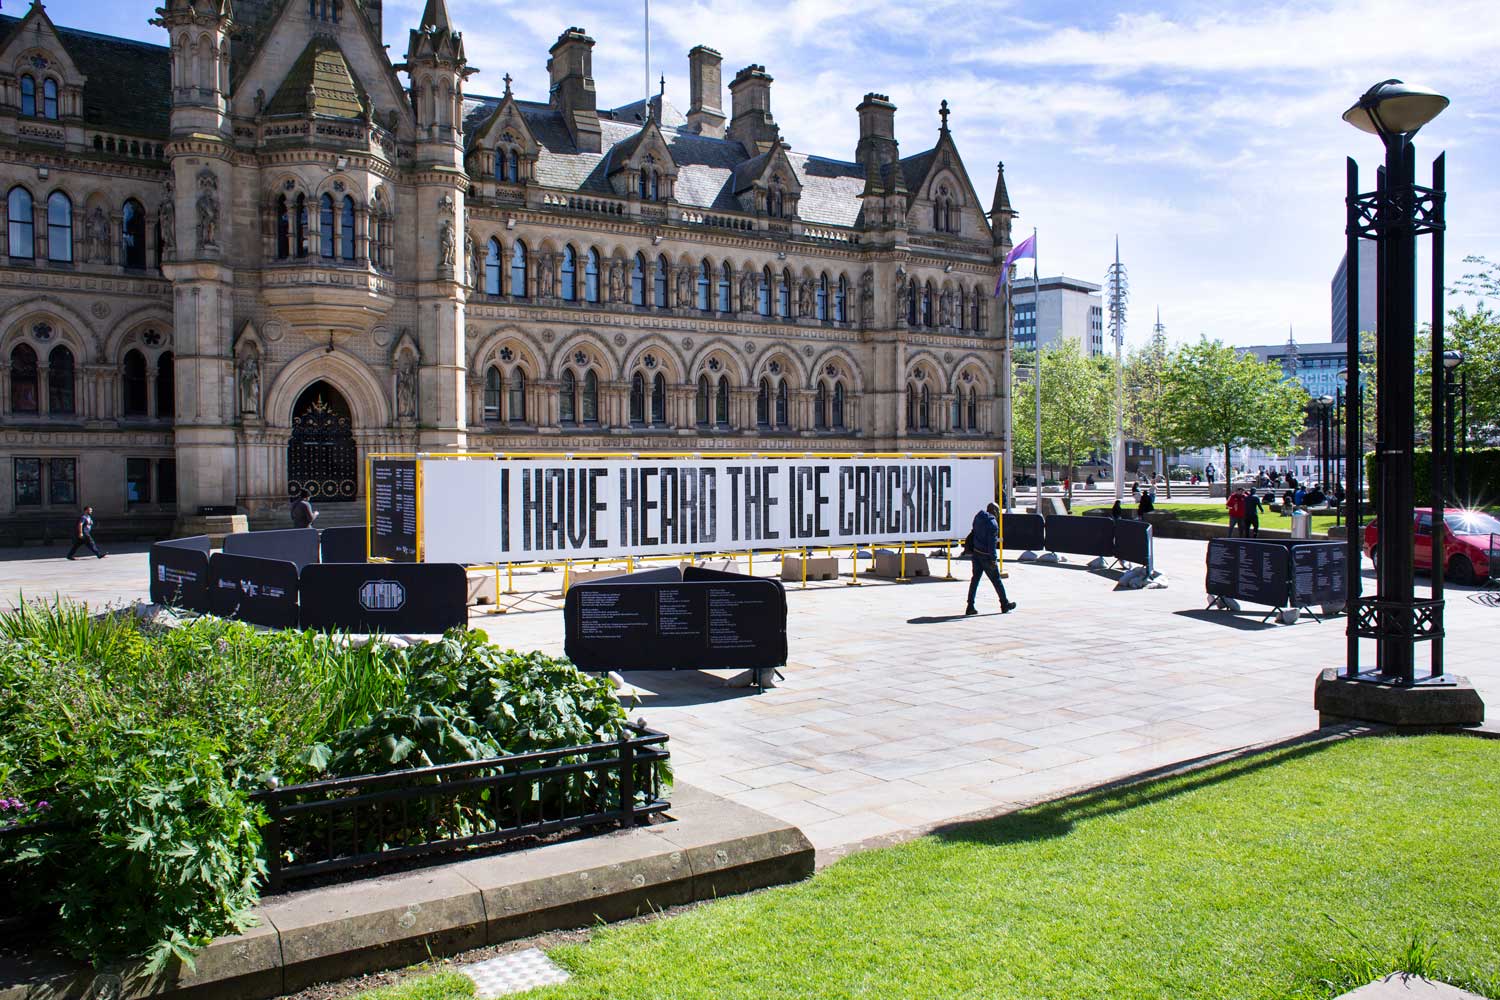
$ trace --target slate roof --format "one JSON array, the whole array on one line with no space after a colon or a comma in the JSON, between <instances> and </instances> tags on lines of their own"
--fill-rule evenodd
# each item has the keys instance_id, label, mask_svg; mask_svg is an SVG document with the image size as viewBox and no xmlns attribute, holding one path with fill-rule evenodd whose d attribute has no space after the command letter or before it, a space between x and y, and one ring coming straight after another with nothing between
<instances>
[{"instance_id":1,"label":"slate roof","mask_svg":"<svg viewBox=\"0 0 1500 1000\"><path fill-rule=\"evenodd\" d=\"M336 43L322 37L311 40L290 70L266 108L266 115L301 115L307 112L307 91L310 86L315 88L314 113L323 116L348 119L360 119L369 103L364 90Z\"/></svg>"},{"instance_id":2,"label":"slate roof","mask_svg":"<svg viewBox=\"0 0 1500 1000\"><path fill-rule=\"evenodd\" d=\"M607 178L615 148L639 135L642 100L600 114L602 153L578 152L560 112L545 104L518 100L517 105L541 148L536 171L539 183L552 188L605 194L614 193ZM674 198L681 204L710 211L742 211L736 193L736 173L755 170L752 161L763 162L764 153L751 158L738 141L705 137L684 130L685 119L667 101L661 132L678 167ZM859 198L864 188L864 173L861 165L788 150L787 156L802 187L797 214L806 222L850 227L857 223L862 206ZM501 98L471 97L465 103L465 133L471 138L501 103Z\"/></svg>"},{"instance_id":3,"label":"slate roof","mask_svg":"<svg viewBox=\"0 0 1500 1000\"><path fill-rule=\"evenodd\" d=\"M169 134L170 88L169 48L58 26L57 33L68 54L87 77L83 98L83 118L88 126L135 135L166 138ZM0 32L7 41L21 22L20 18L0 14Z\"/></svg>"}]
</instances>

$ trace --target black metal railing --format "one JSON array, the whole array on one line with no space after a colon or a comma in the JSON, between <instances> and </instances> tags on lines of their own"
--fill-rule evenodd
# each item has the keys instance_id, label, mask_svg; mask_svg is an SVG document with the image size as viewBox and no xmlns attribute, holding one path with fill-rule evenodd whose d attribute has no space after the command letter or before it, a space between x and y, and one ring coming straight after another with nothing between
<instances>
[{"instance_id":1,"label":"black metal railing","mask_svg":"<svg viewBox=\"0 0 1500 1000\"><path fill-rule=\"evenodd\" d=\"M618 740L483 760L332 779L256 792L251 798L265 808L269 821L262 829L268 868L267 889L278 892L290 881L357 868L378 868L414 858L463 851L516 839L617 824L630 826L671 806L663 796L668 734L629 724Z\"/></svg>"}]
</instances>

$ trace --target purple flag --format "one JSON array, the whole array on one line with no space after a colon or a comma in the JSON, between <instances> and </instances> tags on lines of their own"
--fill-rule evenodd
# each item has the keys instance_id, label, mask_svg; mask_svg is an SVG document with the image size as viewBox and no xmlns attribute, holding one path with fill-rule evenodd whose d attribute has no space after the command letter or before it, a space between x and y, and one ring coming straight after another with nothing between
<instances>
[{"instance_id":1,"label":"purple flag","mask_svg":"<svg viewBox=\"0 0 1500 1000\"><path fill-rule=\"evenodd\" d=\"M1036 234L1034 234L1013 247L1005 259L999 278L995 287L994 296L998 297L1007 281L1013 262L1025 258L1036 259Z\"/></svg>"}]
</instances>

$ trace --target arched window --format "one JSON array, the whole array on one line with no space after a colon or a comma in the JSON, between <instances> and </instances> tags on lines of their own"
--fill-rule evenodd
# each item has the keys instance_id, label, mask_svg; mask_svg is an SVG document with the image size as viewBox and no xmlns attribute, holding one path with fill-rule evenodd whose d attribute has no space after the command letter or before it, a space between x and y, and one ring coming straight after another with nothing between
<instances>
[{"instance_id":1,"label":"arched window","mask_svg":"<svg viewBox=\"0 0 1500 1000\"><path fill-rule=\"evenodd\" d=\"M727 261L721 266L717 288L717 311L726 314L730 312L730 300L733 274L731 266Z\"/></svg>"},{"instance_id":2,"label":"arched window","mask_svg":"<svg viewBox=\"0 0 1500 1000\"><path fill-rule=\"evenodd\" d=\"M340 258L345 261L351 261L355 260L356 236L356 217L353 196L345 195L342 202L339 237L340 253Z\"/></svg>"},{"instance_id":3,"label":"arched window","mask_svg":"<svg viewBox=\"0 0 1500 1000\"><path fill-rule=\"evenodd\" d=\"M828 391L826 382L819 381L816 392L814 408L814 426L816 430L826 430L828 426L827 408L828 404Z\"/></svg>"},{"instance_id":4,"label":"arched window","mask_svg":"<svg viewBox=\"0 0 1500 1000\"><path fill-rule=\"evenodd\" d=\"M499 421L501 417L502 393L502 376L497 367L489 366L485 374L484 405L484 420L489 421Z\"/></svg>"},{"instance_id":5,"label":"arched window","mask_svg":"<svg viewBox=\"0 0 1500 1000\"><path fill-rule=\"evenodd\" d=\"M845 428L845 396L843 382L839 380L834 383L832 406L832 428L840 430Z\"/></svg>"},{"instance_id":6,"label":"arched window","mask_svg":"<svg viewBox=\"0 0 1500 1000\"><path fill-rule=\"evenodd\" d=\"M523 241L517 239L513 247L510 265L510 293L513 298L527 298L527 249Z\"/></svg>"},{"instance_id":7,"label":"arched window","mask_svg":"<svg viewBox=\"0 0 1500 1000\"><path fill-rule=\"evenodd\" d=\"M650 199L654 201L660 200L660 174L656 171L652 171L650 175Z\"/></svg>"},{"instance_id":8,"label":"arched window","mask_svg":"<svg viewBox=\"0 0 1500 1000\"><path fill-rule=\"evenodd\" d=\"M499 147L496 153L496 176L498 181L512 183L519 183L519 156L517 150L512 147Z\"/></svg>"},{"instance_id":9,"label":"arched window","mask_svg":"<svg viewBox=\"0 0 1500 1000\"><path fill-rule=\"evenodd\" d=\"M156 416L161 417L175 417L175 373L174 358L172 352L165 352L158 359L156 377Z\"/></svg>"},{"instance_id":10,"label":"arched window","mask_svg":"<svg viewBox=\"0 0 1500 1000\"><path fill-rule=\"evenodd\" d=\"M987 316L985 304L984 300L984 296L976 291L972 305L973 313L973 329L979 332L983 332L985 328Z\"/></svg>"},{"instance_id":11,"label":"arched window","mask_svg":"<svg viewBox=\"0 0 1500 1000\"><path fill-rule=\"evenodd\" d=\"M36 113L36 91L34 78L29 75L23 75L20 80L21 100L21 112L22 116L34 117Z\"/></svg>"},{"instance_id":12,"label":"arched window","mask_svg":"<svg viewBox=\"0 0 1500 1000\"><path fill-rule=\"evenodd\" d=\"M964 397L961 389L957 389L954 394L951 407L951 426L953 430L960 431L964 430L963 413L963 403Z\"/></svg>"},{"instance_id":13,"label":"arched window","mask_svg":"<svg viewBox=\"0 0 1500 1000\"><path fill-rule=\"evenodd\" d=\"M34 221L32 196L26 188L18 186L9 191L7 206L9 223L8 232L10 257L29 260L34 258Z\"/></svg>"},{"instance_id":14,"label":"arched window","mask_svg":"<svg viewBox=\"0 0 1500 1000\"><path fill-rule=\"evenodd\" d=\"M73 230L72 225L72 208L71 201L65 193L58 191L50 195L48 201L48 259L57 262L71 262L73 258L72 249Z\"/></svg>"},{"instance_id":15,"label":"arched window","mask_svg":"<svg viewBox=\"0 0 1500 1000\"><path fill-rule=\"evenodd\" d=\"M713 280L713 270L711 264L706 259L701 262L698 272L696 284L696 303L699 311L708 312L712 310L711 295Z\"/></svg>"},{"instance_id":16,"label":"arched window","mask_svg":"<svg viewBox=\"0 0 1500 1000\"><path fill-rule=\"evenodd\" d=\"M921 299L921 312L922 324L929 327L933 325L933 295L931 283L927 282L923 287Z\"/></svg>"},{"instance_id":17,"label":"arched window","mask_svg":"<svg viewBox=\"0 0 1500 1000\"><path fill-rule=\"evenodd\" d=\"M304 258L308 256L310 250L308 238L308 231L309 225L307 201L305 194L299 194L296 199L295 208L295 230L294 235L295 253L298 258Z\"/></svg>"},{"instance_id":18,"label":"arched window","mask_svg":"<svg viewBox=\"0 0 1500 1000\"><path fill-rule=\"evenodd\" d=\"M917 425L916 406L916 388L909 383L906 390L905 409L905 426L907 431L914 431Z\"/></svg>"},{"instance_id":19,"label":"arched window","mask_svg":"<svg viewBox=\"0 0 1500 1000\"><path fill-rule=\"evenodd\" d=\"M718 381L715 402L715 422L718 427L726 429L729 425L729 412L730 408L729 393L729 381L726 375L721 375Z\"/></svg>"},{"instance_id":20,"label":"arched window","mask_svg":"<svg viewBox=\"0 0 1500 1000\"><path fill-rule=\"evenodd\" d=\"M650 183L649 176L649 171L643 169L638 172L638 195L640 199L645 200L649 198L649 187Z\"/></svg>"},{"instance_id":21,"label":"arched window","mask_svg":"<svg viewBox=\"0 0 1500 1000\"><path fill-rule=\"evenodd\" d=\"M931 417L930 394L928 387L924 384L920 391L919 428L922 430L929 430L931 426Z\"/></svg>"},{"instance_id":22,"label":"arched window","mask_svg":"<svg viewBox=\"0 0 1500 1000\"><path fill-rule=\"evenodd\" d=\"M590 303L598 303L600 299L600 259L597 249L590 248L586 255L585 266L585 283L584 296L586 301Z\"/></svg>"},{"instance_id":23,"label":"arched window","mask_svg":"<svg viewBox=\"0 0 1500 1000\"><path fill-rule=\"evenodd\" d=\"M508 383L506 407L507 411L507 420L513 424L524 423L526 419L526 406L525 375L520 367L514 367L511 372Z\"/></svg>"},{"instance_id":24,"label":"arched window","mask_svg":"<svg viewBox=\"0 0 1500 1000\"><path fill-rule=\"evenodd\" d=\"M664 309L667 305L668 263L664 255L657 258L653 278L654 285L653 292L653 299L655 307Z\"/></svg>"},{"instance_id":25,"label":"arched window","mask_svg":"<svg viewBox=\"0 0 1500 1000\"><path fill-rule=\"evenodd\" d=\"M666 424L666 387L664 375L660 372L656 372L652 384L651 413L653 426L661 426Z\"/></svg>"},{"instance_id":26,"label":"arched window","mask_svg":"<svg viewBox=\"0 0 1500 1000\"><path fill-rule=\"evenodd\" d=\"M577 406L577 380L572 370L564 370L561 382L559 396L559 421L563 424L576 424Z\"/></svg>"},{"instance_id":27,"label":"arched window","mask_svg":"<svg viewBox=\"0 0 1500 1000\"><path fill-rule=\"evenodd\" d=\"M629 401L629 417L631 425L643 425L646 421L645 381L642 373L638 371L632 376Z\"/></svg>"},{"instance_id":28,"label":"arched window","mask_svg":"<svg viewBox=\"0 0 1500 1000\"><path fill-rule=\"evenodd\" d=\"M777 428L784 428L788 426L789 420L789 393L787 381L783 378L779 382L777 390L775 411Z\"/></svg>"},{"instance_id":29,"label":"arched window","mask_svg":"<svg viewBox=\"0 0 1500 1000\"><path fill-rule=\"evenodd\" d=\"M971 387L968 392L967 413L967 428L971 431L978 431L977 418L977 392L975 388Z\"/></svg>"},{"instance_id":30,"label":"arched window","mask_svg":"<svg viewBox=\"0 0 1500 1000\"><path fill-rule=\"evenodd\" d=\"M766 268L762 272L757 285L757 311L761 316L771 316L771 288L773 284L770 269Z\"/></svg>"},{"instance_id":31,"label":"arched window","mask_svg":"<svg viewBox=\"0 0 1500 1000\"><path fill-rule=\"evenodd\" d=\"M501 295L502 250L498 239L492 238L488 242L485 263L485 269L484 290L487 295Z\"/></svg>"},{"instance_id":32,"label":"arched window","mask_svg":"<svg viewBox=\"0 0 1500 1000\"><path fill-rule=\"evenodd\" d=\"M123 405L124 415L128 417L145 417L148 412L147 372L145 357L139 351L132 349L126 353L124 360L123 385Z\"/></svg>"},{"instance_id":33,"label":"arched window","mask_svg":"<svg viewBox=\"0 0 1500 1000\"><path fill-rule=\"evenodd\" d=\"M561 283L560 296L563 301L575 301L577 297L576 288L577 267L576 252L571 245L567 245L563 248L561 266Z\"/></svg>"},{"instance_id":34,"label":"arched window","mask_svg":"<svg viewBox=\"0 0 1500 1000\"><path fill-rule=\"evenodd\" d=\"M19 414L39 414L38 362L36 354L32 347L24 343L18 345L12 350L10 358L11 372L10 371L12 412Z\"/></svg>"},{"instance_id":35,"label":"arched window","mask_svg":"<svg viewBox=\"0 0 1500 1000\"><path fill-rule=\"evenodd\" d=\"M335 249L335 222L333 198L330 194L326 193L320 197L320 213L319 230L320 256L331 259L334 255Z\"/></svg>"},{"instance_id":36,"label":"arched window","mask_svg":"<svg viewBox=\"0 0 1500 1000\"><path fill-rule=\"evenodd\" d=\"M815 316L820 321L826 321L830 318L828 314L829 296L829 284L827 274L820 274L815 294Z\"/></svg>"},{"instance_id":37,"label":"arched window","mask_svg":"<svg viewBox=\"0 0 1500 1000\"><path fill-rule=\"evenodd\" d=\"M791 276L789 270L783 270L777 289L777 316L783 318L789 318L791 313Z\"/></svg>"},{"instance_id":38,"label":"arched window","mask_svg":"<svg viewBox=\"0 0 1500 1000\"><path fill-rule=\"evenodd\" d=\"M284 194L277 197L276 210L276 257L283 260L290 257L290 220L288 203Z\"/></svg>"},{"instance_id":39,"label":"arched window","mask_svg":"<svg viewBox=\"0 0 1500 1000\"><path fill-rule=\"evenodd\" d=\"M915 325L918 319L916 283L914 279L908 282L907 289L907 320L909 325Z\"/></svg>"},{"instance_id":40,"label":"arched window","mask_svg":"<svg viewBox=\"0 0 1500 1000\"><path fill-rule=\"evenodd\" d=\"M835 292L834 305L834 320L839 323L847 323L847 312L848 282L846 277L841 275L838 280Z\"/></svg>"},{"instance_id":41,"label":"arched window","mask_svg":"<svg viewBox=\"0 0 1500 1000\"><path fill-rule=\"evenodd\" d=\"M144 268L146 264L145 227L145 213L140 203L134 199L129 199L124 203L122 215L122 237L124 265L130 268Z\"/></svg>"},{"instance_id":42,"label":"arched window","mask_svg":"<svg viewBox=\"0 0 1500 1000\"><path fill-rule=\"evenodd\" d=\"M589 370L585 375L583 388L582 403L582 421L586 424L598 424L598 381L597 376L593 370Z\"/></svg>"},{"instance_id":43,"label":"arched window","mask_svg":"<svg viewBox=\"0 0 1500 1000\"><path fill-rule=\"evenodd\" d=\"M967 290L960 285L956 293L954 315L954 325L961 330L966 328L967 322L967 309L968 303Z\"/></svg>"},{"instance_id":44,"label":"arched window","mask_svg":"<svg viewBox=\"0 0 1500 1000\"><path fill-rule=\"evenodd\" d=\"M645 306L645 273L646 267L643 255L638 254L633 258L631 277L631 304L637 306Z\"/></svg>"},{"instance_id":45,"label":"arched window","mask_svg":"<svg viewBox=\"0 0 1500 1000\"><path fill-rule=\"evenodd\" d=\"M756 422L758 427L763 428L770 427L770 385L768 379L762 378L759 383L756 402Z\"/></svg>"},{"instance_id":46,"label":"arched window","mask_svg":"<svg viewBox=\"0 0 1500 1000\"><path fill-rule=\"evenodd\" d=\"M700 375L697 386L695 416L696 423L700 427L706 427L710 424L711 412L711 393L710 382L707 375Z\"/></svg>"}]
</instances>

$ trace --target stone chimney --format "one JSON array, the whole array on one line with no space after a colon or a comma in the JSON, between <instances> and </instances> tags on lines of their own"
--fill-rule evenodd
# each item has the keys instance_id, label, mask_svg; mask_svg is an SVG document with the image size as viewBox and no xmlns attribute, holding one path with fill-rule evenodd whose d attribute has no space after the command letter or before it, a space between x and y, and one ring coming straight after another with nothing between
<instances>
[{"instance_id":1,"label":"stone chimney","mask_svg":"<svg viewBox=\"0 0 1500 1000\"><path fill-rule=\"evenodd\" d=\"M856 153L856 161L868 168L877 168L899 160L899 150L894 131L894 118L896 107L885 94L867 93L856 109L859 116L859 137Z\"/></svg>"},{"instance_id":2,"label":"stone chimney","mask_svg":"<svg viewBox=\"0 0 1500 1000\"><path fill-rule=\"evenodd\" d=\"M597 111L595 85L591 73L591 57L594 40L579 27L571 27L562 33L549 51L550 105L561 112L577 149L581 152L601 152L601 128Z\"/></svg>"},{"instance_id":3,"label":"stone chimney","mask_svg":"<svg viewBox=\"0 0 1500 1000\"><path fill-rule=\"evenodd\" d=\"M732 116L726 137L739 141L752 156L767 150L780 138L779 130L770 111L770 85L773 81L763 65L753 64L739 71L730 85L732 105Z\"/></svg>"},{"instance_id":4,"label":"stone chimney","mask_svg":"<svg viewBox=\"0 0 1500 1000\"><path fill-rule=\"evenodd\" d=\"M722 55L708 46L698 45L688 53L690 68L690 106L687 116L689 130L706 137L723 138L725 133L725 116L722 109Z\"/></svg>"}]
</instances>

